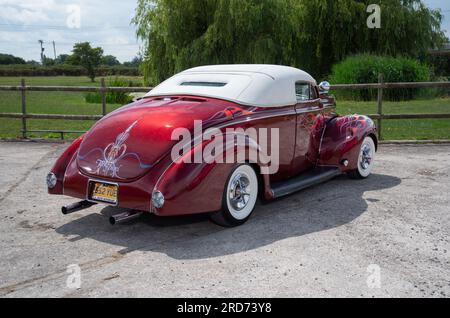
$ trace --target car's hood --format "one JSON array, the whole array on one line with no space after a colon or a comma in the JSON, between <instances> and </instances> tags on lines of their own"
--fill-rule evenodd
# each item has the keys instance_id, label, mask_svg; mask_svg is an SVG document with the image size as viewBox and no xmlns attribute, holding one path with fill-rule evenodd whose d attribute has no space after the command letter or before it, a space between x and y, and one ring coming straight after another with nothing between
<instances>
[{"instance_id":1,"label":"car's hood","mask_svg":"<svg viewBox=\"0 0 450 318\"><path fill-rule=\"evenodd\" d=\"M241 112L238 106L223 101L186 98L180 98L175 100L165 99L156 99L144 100L124 107L112 113L98 122L86 135L80 147L77 159L78 166L81 171L91 176L124 181L138 178L147 172L165 155L169 153L178 140L172 140L172 134L176 128L185 128L193 131L195 121L200 119L205 127L210 123L224 122L231 119L229 107L237 107L234 111Z\"/></svg>"}]
</instances>

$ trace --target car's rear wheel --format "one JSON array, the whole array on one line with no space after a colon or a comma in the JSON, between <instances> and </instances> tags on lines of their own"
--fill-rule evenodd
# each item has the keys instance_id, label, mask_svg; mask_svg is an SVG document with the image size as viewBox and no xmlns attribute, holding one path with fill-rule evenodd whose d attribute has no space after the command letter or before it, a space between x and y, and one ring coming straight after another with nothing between
<instances>
[{"instance_id":1,"label":"car's rear wheel","mask_svg":"<svg viewBox=\"0 0 450 318\"><path fill-rule=\"evenodd\" d=\"M376 148L374 141L371 137L366 137L361 145L358 160L358 165L357 169L348 173L349 176L354 179L364 179L369 177L373 170L375 160Z\"/></svg>"},{"instance_id":2,"label":"car's rear wheel","mask_svg":"<svg viewBox=\"0 0 450 318\"><path fill-rule=\"evenodd\" d=\"M223 197L222 210L211 215L212 221L219 225L227 227L232 227L241 225L249 219L255 208L258 197L258 178L254 169L249 164L245 164L237 167L231 174L225 186Z\"/></svg>"}]
</instances>

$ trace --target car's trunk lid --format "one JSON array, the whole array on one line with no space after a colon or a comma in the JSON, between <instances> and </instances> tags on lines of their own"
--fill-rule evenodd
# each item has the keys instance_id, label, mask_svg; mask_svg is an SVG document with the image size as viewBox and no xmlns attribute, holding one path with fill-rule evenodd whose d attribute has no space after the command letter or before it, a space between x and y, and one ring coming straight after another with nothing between
<instances>
[{"instance_id":1,"label":"car's trunk lid","mask_svg":"<svg viewBox=\"0 0 450 318\"><path fill-rule=\"evenodd\" d=\"M220 101L211 101L206 99L186 98L161 98L141 101L135 104L121 108L101 120L87 133L80 148L77 160L79 168L83 173L96 177L123 181L136 179L148 172L163 156L169 153L178 140L172 140L172 134L177 127L193 130L195 120L202 120L203 124L213 121L213 122L228 120L225 110L233 105Z\"/></svg>"}]
</instances>

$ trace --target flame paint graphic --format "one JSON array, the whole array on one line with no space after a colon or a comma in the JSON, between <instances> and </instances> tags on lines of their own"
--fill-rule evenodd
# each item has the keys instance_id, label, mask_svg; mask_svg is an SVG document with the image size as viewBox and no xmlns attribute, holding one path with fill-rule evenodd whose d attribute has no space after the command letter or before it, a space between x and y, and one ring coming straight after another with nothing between
<instances>
[{"instance_id":1,"label":"flame paint graphic","mask_svg":"<svg viewBox=\"0 0 450 318\"><path fill-rule=\"evenodd\" d=\"M113 178L119 178L118 174L120 169L118 162L122 160L126 156L127 146L125 143L129 137L131 132L133 128L137 125L138 121L135 121L132 125L128 127L126 131L118 135L115 142L108 145L104 150L102 159L97 160L97 173L105 176L109 176Z\"/></svg>"},{"instance_id":2,"label":"flame paint graphic","mask_svg":"<svg viewBox=\"0 0 450 318\"><path fill-rule=\"evenodd\" d=\"M120 168L121 168L120 161L128 157L132 157L136 159L139 163L139 167L142 169L148 169L152 167L152 165L142 163L142 162L138 154L134 153L127 153L127 147L126 142L130 136L132 129L138 124L139 120L137 120L131 125L122 133L118 135L115 141L107 146L105 149L97 148L90 151L85 155L78 154L78 159L84 161L92 154L98 152L102 154L102 157L96 161L97 169L95 174L100 175L107 177L122 179L119 174Z\"/></svg>"}]
</instances>

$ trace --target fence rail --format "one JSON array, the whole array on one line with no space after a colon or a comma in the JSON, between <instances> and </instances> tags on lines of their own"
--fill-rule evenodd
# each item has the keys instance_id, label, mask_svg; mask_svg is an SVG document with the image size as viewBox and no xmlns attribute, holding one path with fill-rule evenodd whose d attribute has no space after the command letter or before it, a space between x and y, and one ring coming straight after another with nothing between
<instances>
[{"instance_id":1,"label":"fence rail","mask_svg":"<svg viewBox=\"0 0 450 318\"><path fill-rule=\"evenodd\" d=\"M51 114L35 114L25 113L27 114L19 113L0 113L0 118L21 119L19 118L31 119L35 119L58 120L78 120L82 121L91 120L95 121L99 120L104 116L100 115L73 115Z\"/></svg>"},{"instance_id":2,"label":"fence rail","mask_svg":"<svg viewBox=\"0 0 450 318\"><path fill-rule=\"evenodd\" d=\"M78 86L24 86L26 87L18 86L0 86L0 91L26 91L49 92L96 92L100 93L105 92L105 93L112 92L147 92L152 88L138 87L100 87Z\"/></svg>"},{"instance_id":3,"label":"fence rail","mask_svg":"<svg viewBox=\"0 0 450 318\"><path fill-rule=\"evenodd\" d=\"M397 83L387 83L379 82L381 83L365 84L340 84L332 85L331 88L333 90L348 90L369 89L387 89L410 88L450 88L450 82L419 82Z\"/></svg>"},{"instance_id":4,"label":"fence rail","mask_svg":"<svg viewBox=\"0 0 450 318\"><path fill-rule=\"evenodd\" d=\"M63 140L65 134L74 134L83 133L83 131L55 130L31 130L27 129L27 119L67 120L78 120L83 121L88 120L97 121L107 114L106 107L106 94L111 92L134 93L145 93L151 90L153 87L106 87L104 79L102 78L100 87L64 86L27 86L23 79L20 86L0 86L0 91L17 91L21 92L22 106L21 113L0 113L0 118L22 119L22 137L26 139L29 132L52 133L60 133ZM51 114L32 114L27 112L27 107L26 92L92 92L101 94L102 98L102 115L73 115ZM416 114L383 114L383 90L388 89L411 88L450 88L450 82L430 82L408 83L385 83L381 74L378 83L366 84L340 84L331 86L331 90L351 90L374 89L378 90L377 107L377 114L367 115L377 122L380 140L382 137L382 121L387 120L410 119L450 119L450 113Z\"/></svg>"}]
</instances>

